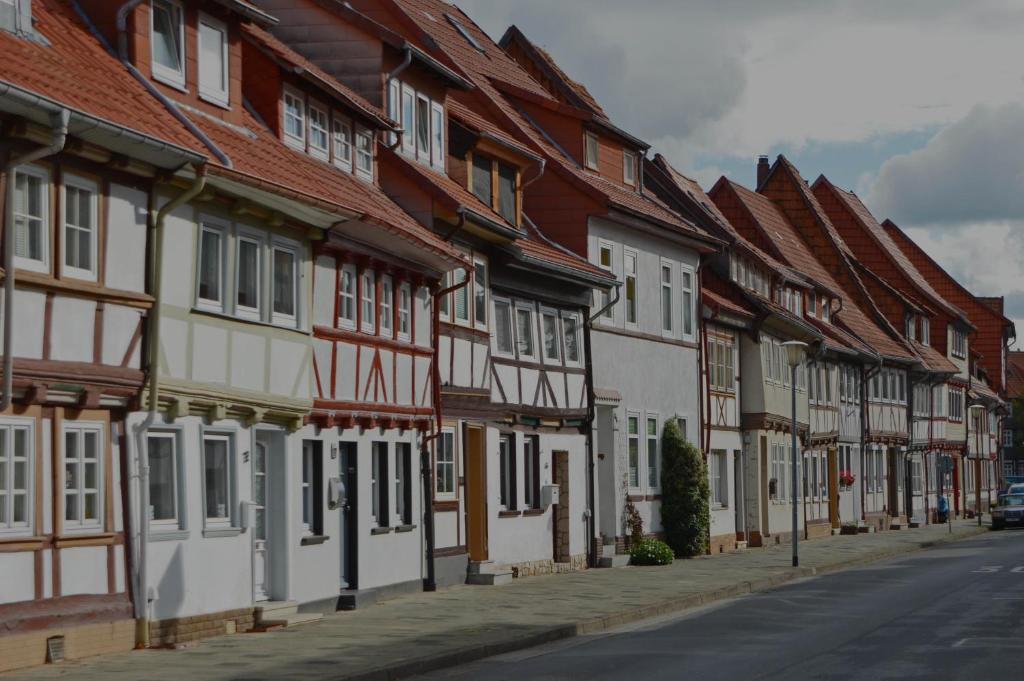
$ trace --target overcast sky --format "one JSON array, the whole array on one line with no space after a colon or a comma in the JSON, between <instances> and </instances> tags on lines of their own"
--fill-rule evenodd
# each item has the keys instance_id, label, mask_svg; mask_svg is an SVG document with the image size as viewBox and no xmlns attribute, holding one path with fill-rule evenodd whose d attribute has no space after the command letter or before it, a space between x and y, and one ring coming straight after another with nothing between
<instances>
[{"instance_id":1,"label":"overcast sky","mask_svg":"<svg viewBox=\"0 0 1024 681\"><path fill-rule=\"evenodd\" d=\"M497 40L512 22L550 52L567 72L588 87L617 124L640 136L707 187L723 174L750 186L757 154L786 154L810 182L823 172L836 184L856 190L880 220L891 217L976 295L1005 295L1009 314L1024 337L1024 4L1019 0L518 0L460 0L456 2Z\"/></svg>"}]
</instances>

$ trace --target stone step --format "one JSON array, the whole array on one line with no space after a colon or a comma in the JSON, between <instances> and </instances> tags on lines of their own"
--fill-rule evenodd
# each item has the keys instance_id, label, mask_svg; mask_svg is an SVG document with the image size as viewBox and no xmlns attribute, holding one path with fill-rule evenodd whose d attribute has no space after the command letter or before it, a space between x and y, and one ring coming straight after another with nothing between
<instances>
[{"instance_id":1,"label":"stone step","mask_svg":"<svg viewBox=\"0 0 1024 681\"><path fill-rule=\"evenodd\" d=\"M598 568L615 568L629 566L630 556L625 554L614 554L610 556L606 555L601 557L598 562Z\"/></svg>"},{"instance_id":2,"label":"stone step","mask_svg":"<svg viewBox=\"0 0 1024 681\"><path fill-rule=\"evenodd\" d=\"M324 616L320 613L295 613L285 617L270 619L260 619L259 625L266 628L279 627L291 627L322 620Z\"/></svg>"},{"instance_id":3,"label":"stone step","mask_svg":"<svg viewBox=\"0 0 1024 681\"><path fill-rule=\"evenodd\" d=\"M748 547L748 542L744 540L737 540L736 545L736 551L745 551Z\"/></svg>"},{"instance_id":4,"label":"stone step","mask_svg":"<svg viewBox=\"0 0 1024 681\"><path fill-rule=\"evenodd\" d=\"M497 586L509 584L513 581L513 576L511 571L506 571L502 572L468 573L466 583L472 585Z\"/></svg>"},{"instance_id":5,"label":"stone step","mask_svg":"<svg viewBox=\"0 0 1024 681\"><path fill-rule=\"evenodd\" d=\"M617 555L616 548L616 544L606 544L602 546L602 557L613 557Z\"/></svg>"},{"instance_id":6,"label":"stone step","mask_svg":"<svg viewBox=\"0 0 1024 681\"><path fill-rule=\"evenodd\" d=\"M281 620L298 613L298 603L294 601L264 601L255 607L255 616L257 621L270 620Z\"/></svg>"},{"instance_id":7,"label":"stone step","mask_svg":"<svg viewBox=\"0 0 1024 681\"><path fill-rule=\"evenodd\" d=\"M492 574L509 571L503 567L496 564L492 561L475 561L469 563L468 570L468 574L478 574L482 575L487 574Z\"/></svg>"}]
</instances>

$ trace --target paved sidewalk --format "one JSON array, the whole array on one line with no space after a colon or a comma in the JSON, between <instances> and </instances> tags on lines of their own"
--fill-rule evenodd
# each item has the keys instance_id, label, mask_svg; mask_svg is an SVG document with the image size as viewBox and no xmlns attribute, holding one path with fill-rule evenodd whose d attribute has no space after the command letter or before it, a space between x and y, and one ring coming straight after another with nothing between
<instances>
[{"instance_id":1,"label":"paved sidewalk","mask_svg":"<svg viewBox=\"0 0 1024 681\"><path fill-rule=\"evenodd\" d=\"M791 568L789 545L676 562L668 567L632 567L521 579L502 587L461 586L431 594L424 593L393 600L365 610L332 615L319 622L263 634L242 634L206 640L195 648L177 651L149 650L4 674L3 679L154 680L217 680L252 681L258 679L391 680L579 634L593 632L743 594L769 589L790 581L970 537L983 531L974 521L958 521L949 535L946 525L866 535L830 537L800 544L801 568Z\"/></svg>"}]
</instances>

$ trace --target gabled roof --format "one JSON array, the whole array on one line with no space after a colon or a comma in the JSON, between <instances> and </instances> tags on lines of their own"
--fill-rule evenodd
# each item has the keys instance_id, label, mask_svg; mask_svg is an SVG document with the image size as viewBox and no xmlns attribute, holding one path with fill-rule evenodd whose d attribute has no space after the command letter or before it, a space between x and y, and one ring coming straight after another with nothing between
<instances>
[{"instance_id":1,"label":"gabled roof","mask_svg":"<svg viewBox=\"0 0 1024 681\"><path fill-rule=\"evenodd\" d=\"M289 72L297 75L348 106L365 120L378 129L393 130L400 129L400 125L386 116L383 112L357 93L328 74L320 68L267 31L251 23L241 25L241 29L244 37Z\"/></svg>"},{"instance_id":2,"label":"gabled roof","mask_svg":"<svg viewBox=\"0 0 1024 681\"><path fill-rule=\"evenodd\" d=\"M475 134L493 141L514 151L515 153L535 161L540 161L541 157L526 145L521 143L487 118L479 114L468 106L462 104L457 97L449 97L447 105L448 113L450 117Z\"/></svg>"},{"instance_id":3,"label":"gabled roof","mask_svg":"<svg viewBox=\"0 0 1024 681\"><path fill-rule=\"evenodd\" d=\"M734 283L722 278L709 268L704 268L701 272L701 294L703 303L712 308L712 313L716 315L718 310L723 310L742 317L752 319L757 317L758 310Z\"/></svg>"},{"instance_id":4,"label":"gabled roof","mask_svg":"<svg viewBox=\"0 0 1024 681\"><path fill-rule=\"evenodd\" d=\"M104 122L136 132L145 137L167 143L182 150L203 156L209 154L204 146L132 76L119 60L109 51L67 0L33 0L34 28L46 41L19 38L6 31L0 31L0 99L5 92L5 83Z\"/></svg>"},{"instance_id":5,"label":"gabled roof","mask_svg":"<svg viewBox=\"0 0 1024 681\"><path fill-rule=\"evenodd\" d=\"M928 304L942 309L946 314L969 323L963 311L944 299L910 261L866 207L856 194L837 187L822 174L815 182L812 189L816 196L829 193L847 210L875 246L877 250L885 256L902 276L906 283L913 287L920 295L924 296Z\"/></svg>"},{"instance_id":6,"label":"gabled roof","mask_svg":"<svg viewBox=\"0 0 1024 681\"><path fill-rule=\"evenodd\" d=\"M819 281L838 295L842 303L842 310L834 315L833 321L875 352L892 359L910 361L917 359L903 344L895 340L866 315L834 277L813 254L798 232L770 199L722 177L711 192L713 197L724 191L732 192L744 208L762 235L774 248L776 256L788 265Z\"/></svg>"},{"instance_id":7,"label":"gabled roof","mask_svg":"<svg viewBox=\"0 0 1024 681\"><path fill-rule=\"evenodd\" d=\"M1007 397L1011 399L1024 397L1024 351L1009 351L1007 355L1006 378L1006 391Z\"/></svg>"}]
</instances>

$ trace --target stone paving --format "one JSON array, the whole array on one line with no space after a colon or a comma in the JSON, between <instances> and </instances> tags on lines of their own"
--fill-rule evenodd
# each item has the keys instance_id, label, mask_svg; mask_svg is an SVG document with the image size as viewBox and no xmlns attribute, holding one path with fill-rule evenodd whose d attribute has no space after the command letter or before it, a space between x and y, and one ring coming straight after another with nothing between
<instances>
[{"instance_id":1,"label":"stone paving","mask_svg":"<svg viewBox=\"0 0 1024 681\"><path fill-rule=\"evenodd\" d=\"M667 567L631 567L518 579L509 585L497 587L464 586L399 598L360 611L337 613L315 623L259 634L242 634L206 640L196 647L177 651L150 650L42 667L1 675L2 679L165 680L199 681L228 679L242 681L289 679L374 680L396 679L562 638L592 632L742 594L769 589L789 581L921 549L935 544L965 539L984 530L973 521L954 522L952 535L945 525L854 536L835 536L800 544L801 568L791 568L789 544L677 562Z\"/></svg>"}]
</instances>

